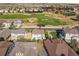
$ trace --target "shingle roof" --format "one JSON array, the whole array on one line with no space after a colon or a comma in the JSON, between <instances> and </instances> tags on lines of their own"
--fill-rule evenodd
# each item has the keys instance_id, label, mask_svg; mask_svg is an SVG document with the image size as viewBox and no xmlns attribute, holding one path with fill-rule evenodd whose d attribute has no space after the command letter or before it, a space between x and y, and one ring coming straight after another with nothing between
<instances>
[{"instance_id":1,"label":"shingle roof","mask_svg":"<svg viewBox=\"0 0 79 59\"><path fill-rule=\"evenodd\" d=\"M4 23L6 21L4 20L0 20L0 24Z\"/></svg>"},{"instance_id":2,"label":"shingle roof","mask_svg":"<svg viewBox=\"0 0 79 59\"><path fill-rule=\"evenodd\" d=\"M21 23L22 23L22 20L16 20L15 19L14 24Z\"/></svg>"},{"instance_id":3,"label":"shingle roof","mask_svg":"<svg viewBox=\"0 0 79 59\"><path fill-rule=\"evenodd\" d=\"M22 29L11 30L11 33L18 34L25 34L27 31L25 29L21 28Z\"/></svg>"},{"instance_id":4,"label":"shingle roof","mask_svg":"<svg viewBox=\"0 0 79 59\"><path fill-rule=\"evenodd\" d=\"M8 48L13 44L10 42L5 41L1 41L0 44L0 56L5 56Z\"/></svg>"},{"instance_id":5,"label":"shingle roof","mask_svg":"<svg viewBox=\"0 0 79 59\"><path fill-rule=\"evenodd\" d=\"M12 23L14 21L12 20L6 20L5 23Z\"/></svg>"},{"instance_id":6,"label":"shingle roof","mask_svg":"<svg viewBox=\"0 0 79 59\"><path fill-rule=\"evenodd\" d=\"M7 39L10 35L11 33L10 29L3 29L0 33L0 37L4 37L2 38Z\"/></svg>"},{"instance_id":7,"label":"shingle roof","mask_svg":"<svg viewBox=\"0 0 79 59\"><path fill-rule=\"evenodd\" d=\"M76 34L78 34L78 30L74 28L66 28L64 29L65 33Z\"/></svg>"},{"instance_id":8,"label":"shingle roof","mask_svg":"<svg viewBox=\"0 0 79 59\"><path fill-rule=\"evenodd\" d=\"M75 26L74 28L78 30L79 30L79 26Z\"/></svg>"},{"instance_id":9,"label":"shingle roof","mask_svg":"<svg viewBox=\"0 0 79 59\"><path fill-rule=\"evenodd\" d=\"M48 55L53 56L61 56L63 54L66 56L77 56L76 52L63 40L55 40L49 41L51 40L46 40L45 42L44 40L44 45L48 53Z\"/></svg>"},{"instance_id":10,"label":"shingle roof","mask_svg":"<svg viewBox=\"0 0 79 59\"><path fill-rule=\"evenodd\" d=\"M42 29L35 29L31 32L34 34L44 34L44 30Z\"/></svg>"}]
</instances>

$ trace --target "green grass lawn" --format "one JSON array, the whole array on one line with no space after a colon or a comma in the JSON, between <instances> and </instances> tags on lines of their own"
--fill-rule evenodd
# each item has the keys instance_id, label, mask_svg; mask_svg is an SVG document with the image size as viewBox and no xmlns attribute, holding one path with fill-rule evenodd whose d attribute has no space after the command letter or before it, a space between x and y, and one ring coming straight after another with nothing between
<instances>
[{"instance_id":1,"label":"green grass lawn","mask_svg":"<svg viewBox=\"0 0 79 59\"><path fill-rule=\"evenodd\" d=\"M43 14L36 14L37 19L38 17L38 22L39 24L50 25L56 25L54 26L59 25L67 25L66 22L63 21L59 19L52 18L48 17Z\"/></svg>"},{"instance_id":2,"label":"green grass lawn","mask_svg":"<svg viewBox=\"0 0 79 59\"><path fill-rule=\"evenodd\" d=\"M6 14L0 15L0 19L23 19L27 20L27 18L29 18L33 17L38 19L37 23L38 21L38 24L49 25L56 25L54 26L61 25L66 25L66 22L62 21L62 20L49 17L48 17L41 13L32 13L31 15L19 14L15 13L17 14L11 14L13 13L10 14Z\"/></svg>"},{"instance_id":3,"label":"green grass lawn","mask_svg":"<svg viewBox=\"0 0 79 59\"><path fill-rule=\"evenodd\" d=\"M30 15L26 15L20 14L2 14L4 15L0 15L0 19L26 19L30 17Z\"/></svg>"}]
</instances>

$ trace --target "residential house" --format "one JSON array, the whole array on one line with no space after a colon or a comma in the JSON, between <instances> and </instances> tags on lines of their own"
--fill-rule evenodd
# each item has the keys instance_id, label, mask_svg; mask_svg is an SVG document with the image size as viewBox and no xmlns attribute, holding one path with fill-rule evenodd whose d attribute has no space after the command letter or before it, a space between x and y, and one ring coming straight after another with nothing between
<instances>
[{"instance_id":1,"label":"residential house","mask_svg":"<svg viewBox=\"0 0 79 59\"><path fill-rule=\"evenodd\" d=\"M5 11L2 9L0 9L0 13L3 13Z\"/></svg>"},{"instance_id":2,"label":"residential house","mask_svg":"<svg viewBox=\"0 0 79 59\"><path fill-rule=\"evenodd\" d=\"M49 56L78 56L78 54L68 45L65 41L61 39L57 39L51 40L47 39L46 41L45 39L43 45L44 43L44 47L46 51Z\"/></svg>"},{"instance_id":3,"label":"residential house","mask_svg":"<svg viewBox=\"0 0 79 59\"><path fill-rule=\"evenodd\" d=\"M65 35L65 39L67 42L71 42L69 41L75 37L75 39L79 41L79 39L76 37L79 36L78 30L75 28L66 28L64 29Z\"/></svg>"},{"instance_id":4,"label":"residential house","mask_svg":"<svg viewBox=\"0 0 79 59\"><path fill-rule=\"evenodd\" d=\"M0 38L3 38L4 40L8 40L11 34L11 33L10 29L4 29L0 31Z\"/></svg>"},{"instance_id":5,"label":"residential house","mask_svg":"<svg viewBox=\"0 0 79 59\"><path fill-rule=\"evenodd\" d=\"M17 11L15 10L13 10L13 13L17 13Z\"/></svg>"},{"instance_id":6,"label":"residential house","mask_svg":"<svg viewBox=\"0 0 79 59\"><path fill-rule=\"evenodd\" d=\"M23 13L25 12L25 9L20 9L20 12Z\"/></svg>"},{"instance_id":7,"label":"residential house","mask_svg":"<svg viewBox=\"0 0 79 59\"><path fill-rule=\"evenodd\" d=\"M23 24L22 20L15 20L13 23L13 24L16 28L20 28Z\"/></svg>"},{"instance_id":8,"label":"residential house","mask_svg":"<svg viewBox=\"0 0 79 59\"><path fill-rule=\"evenodd\" d=\"M44 30L42 29L34 29L32 32L32 40L35 39L36 40L38 40L41 39L39 40L46 39L45 36Z\"/></svg>"},{"instance_id":9,"label":"residential house","mask_svg":"<svg viewBox=\"0 0 79 59\"><path fill-rule=\"evenodd\" d=\"M15 41L21 38L25 38L26 32L26 30L21 28L22 29L11 30L11 36L10 40L15 40Z\"/></svg>"},{"instance_id":10,"label":"residential house","mask_svg":"<svg viewBox=\"0 0 79 59\"><path fill-rule=\"evenodd\" d=\"M30 40L32 40L32 33L27 31L27 33L25 35L25 39Z\"/></svg>"},{"instance_id":11,"label":"residential house","mask_svg":"<svg viewBox=\"0 0 79 59\"><path fill-rule=\"evenodd\" d=\"M72 38L73 39L77 39L75 40L79 41L79 36L78 38L79 34L78 29L74 28L72 28L66 27L68 28L58 29L56 30L57 34L58 37L64 39L66 40L64 41L70 42Z\"/></svg>"},{"instance_id":12,"label":"residential house","mask_svg":"<svg viewBox=\"0 0 79 59\"><path fill-rule=\"evenodd\" d=\"M8 9L4 9L4 12L7 13L8 13Z\"/></svg>"},{"instance_id":13,"label":"residential house","mask_svg":"<svg viewBox=\"0 0 79 59\"><path fill-rule=\"evenodd\" d=\"M75 13L77 11L79 10L77 8L73 8Z\"/></svg>"},{"instance_id":14,"label":"residential house","mask_svg":"<svg viewBox=\"0 0 79 59\"><path fill-rule=\"evenodd\" d=\"M4 28L9 28L13 22L12 20L8 20L4 22L3 21Z\"/></svg>"},{"instance_id":15,"label":"residential house","mask_svg":"<svg viewBox=\"0 0 79 59\"><path fill-rule=\"evenodd\" d=\"M32 40L32 33L27 31L26 29L20 28L21 29L11 30L11 36L10 40L15 40L15 41L22 38L28 40Z\"/></svg>"},{"instance_id":16,"label":"residential house","mask_svg":"<svg viewBox=\"0 0 79 59\"><path fill-rule=\"evenodd\" d=\"M0 20L0 28L1 30L4 26L3 24L5 21L4 20Z\"/></svg>"},{"instance_id":17,"label":"residential house","mask_svg":"<svg viewBox=\"0 0 79 59\"><path fill-rule=\"evenodd\" d=\"M10 10L10 13L13 13L14 11L15 10Z\"/></svg>"}]
</instances>

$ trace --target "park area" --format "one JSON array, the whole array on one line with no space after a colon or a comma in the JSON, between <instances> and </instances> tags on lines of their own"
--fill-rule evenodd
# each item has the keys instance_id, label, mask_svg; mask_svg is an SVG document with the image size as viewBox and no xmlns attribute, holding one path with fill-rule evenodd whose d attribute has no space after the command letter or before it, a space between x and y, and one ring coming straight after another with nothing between
<instances>
[{"instance_id":1,"label":"park area","mask_svg":"<svg viewBox=\"0 0 79 59\"><path fill-rule=\"evenodd\" d=\"M0 16L1 21L2 19L9 20L13 20L20 19L24 21L26 23L31 23L33 26L34 23L41 26L50 25L56 26L61 25L72 25L76 24L75 21L73 21L63 20L65 19L59 16L58 18L56 14L55 16L52 12L52 14L46 13L5 13L1 15ZM60 18L59 19L59 17L60 17Z\"/></svg>"}]
</instances>

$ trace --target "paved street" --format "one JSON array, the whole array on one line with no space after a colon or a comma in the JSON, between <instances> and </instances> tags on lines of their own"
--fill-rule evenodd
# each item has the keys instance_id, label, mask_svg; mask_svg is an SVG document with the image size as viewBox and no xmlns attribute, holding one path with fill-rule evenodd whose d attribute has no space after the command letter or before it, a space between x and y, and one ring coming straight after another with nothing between
<instances>
[{"instance_id":1,"label":"paved street","mask_svg":"<svg viewBox=\"0 0 79 59\"><path fill-rule=\"evenodd\" d=\"M17 42L16 41L15 46L12 51L9 55L10 56L34 56L41 55L42 56L47 55L44 49L41 49L40 53L38 53L37 47L37 43L35 42Z\"/></svg>"}]
</instances>

